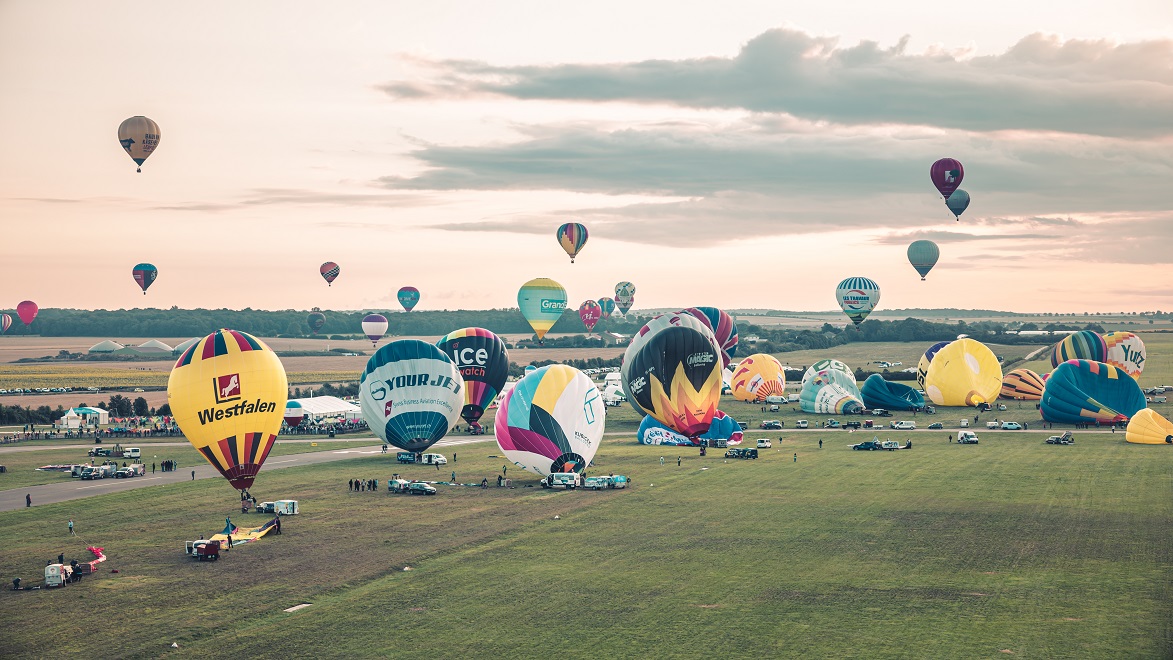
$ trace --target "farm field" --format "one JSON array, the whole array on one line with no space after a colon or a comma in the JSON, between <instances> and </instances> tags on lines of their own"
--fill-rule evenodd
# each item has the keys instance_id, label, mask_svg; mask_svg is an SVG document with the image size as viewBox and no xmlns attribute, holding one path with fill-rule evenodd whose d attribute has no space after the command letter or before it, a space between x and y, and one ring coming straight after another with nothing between
<instances>
[{"instance_id":1,"label":"farm field","mask_svg":"<svg viewBox=\"0 0 1173 660\"><path fill-rule=\"evenodd\" d=\"M69 636L71 654L102 654L117 644L123 656L159 655L176 641L182 652L200 654L243 644L263 655L433 656L477 654L536 657L555 645L572 657L595 655L778 657L976 657L1008 652L1027 657L1165 657L1171 652L1171 484L1165 448L1127 445L1119 435L1084 433L1074 447L1047 447L1036 434L1006 433L972 447L925 440L909 451L861 453L833 443L819 451L813 434L791 434L755 462L685 455L679 468L669 447L636 447L628 437L604 440L592 471L629 474L635 485L625 492L553 492L531 487L537 478L513 473L515 489L444 486L430 499L346 491L348 478L436 477L431 467L398 465L390 455L349 460L323 466L263 472L254 491L300 499L303 515L286 519L283 533L234 550L218 563L200 564L182 556L182 541L218 531L229 514L241 525L234 492L219 479L177 484L0 514L0 572L34 583L48 556L85 557L84 544L102 545L110 559L94 577L57 591L0 592L0 614L10 625L6 654L24 657L51 655L62 636ZM454 468L462 482L493 481L503 462L492 443L461 447ZM67 538L64 523L72 515L81 537ZM293 615L281 611L299 603L313 604ZM249 616L220 616L246 608Z\"/></svg>"}]
</instances>

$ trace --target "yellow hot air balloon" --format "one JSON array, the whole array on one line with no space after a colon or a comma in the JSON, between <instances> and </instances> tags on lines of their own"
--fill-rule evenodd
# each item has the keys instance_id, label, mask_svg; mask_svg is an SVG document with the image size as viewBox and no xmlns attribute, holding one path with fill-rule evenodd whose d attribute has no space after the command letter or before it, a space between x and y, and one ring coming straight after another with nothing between
<instances>
[{"instance_id":1,"label":"yellow hot air balloon","mask_svg":"<svg viewBox=\"0 0 1173 660\"><path fill-rule=\"evenodd\" d=\"M748 402L762 402L769 396L782 396L785 392L786 384L784 367L772 355L759 353L743 359L730 380L732 395L738 400Z\"/></svg>"},{"instance_id":2,"label":"yellow hot air balloon","mask_svg":"<svg viewBox=\"0 0 1173 660\"><path fill-rule=\"evenodd\" d=\"M1128 443L1145 444L1173 444L1173 423L1151 409L1145 408L1136 413L1127 424L1125 437Z\"/></svg>"},{"instance_id":3,"label":"yellow hot air balloon","mask_svg":"<svg viewBox=\"0 0 1173 660\"><path fill-rule=\"evenodd\" d=\"M943 348L933 357L925 379L925 393L936 405L955 406L975 406L979 404L992 402L1000 395L1003 376L1001 366L993 352L983 344L970 338L964 338L952 342Z\"/></svg>"},{"instance_id":4,"label":"yellow hot air balloon","mask_svg":"<svg viewBox=\"0 0 1173 660\"><path fill-rule=\"evenodd\" d=\"M239 490L248 489L272 448L282 424L288 386L284 367L276 355L266 344L246 333L222 328L187 348L173 367L168 384L168 401L174 418L191 444Z\"/></svg>"}]
</instances>

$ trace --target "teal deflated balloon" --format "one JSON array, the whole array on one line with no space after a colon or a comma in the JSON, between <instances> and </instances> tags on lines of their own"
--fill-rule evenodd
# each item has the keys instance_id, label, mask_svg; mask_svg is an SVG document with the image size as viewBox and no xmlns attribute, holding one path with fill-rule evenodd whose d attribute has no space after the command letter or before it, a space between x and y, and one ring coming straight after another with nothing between
<instances>
[{"instance_id":1,"label":"teal deflated balloon","mask_svg":"<svg viewBox=\"0 0 1173 660\"><path fill-rule=\"evenodd\" d=\"M933 241L925 240L917 240L910 244L907 250L907 257L914 268L921 276L921 280L924 281L927 275L938 261L940 254L939 247Z\"/></svg>"}]
</instances>

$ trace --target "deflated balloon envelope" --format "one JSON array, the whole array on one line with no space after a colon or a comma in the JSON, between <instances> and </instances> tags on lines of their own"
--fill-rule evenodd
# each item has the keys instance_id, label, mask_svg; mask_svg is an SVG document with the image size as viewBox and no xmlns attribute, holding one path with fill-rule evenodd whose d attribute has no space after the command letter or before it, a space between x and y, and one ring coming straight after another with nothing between
<instances>
[{"instance_id":1,"label":"deflated balloon envelope","mask_svg":"<svg viewBox=\"0 0 1173 660\"><path fill-rule=\"evenodd\" d=\"M543 477L556 472L582 472L594 457L604 432L605 414L600 394L590 378L578 370L566 365L548 365L526 375L503 397L495 418L495 434L497 443L508 459L516 465Z\"/></svg>"},{"instance_id":2,"label":"deflated balloon envelope","mask_svg":"<svg viewBox=\"0 0 1173 660\"><path fill-rule=\"evenodd\" d=\"M1000 397L1015 400L1041 400L1045 384L1044 379L1038 374L1030 369L1020 368L1007 373L1004 377Z\"/></svg>"},{"instance_id":3,"label":"deflated balloon envelope","mask_svg":"<svg viewBox=\"0 0 1173 660\"><path fill-rule=\"evenodd\" d=\"M1173 445L1173 423L1151 409L1146 408L1136 413L1128 423L1126 430L1126 439L1128 443L1143 444L1160 444Z\"/></svg>"},{"instance_id":4,"label":"deflated balloon envelope","mask_svg":"<svg viewBox=\"0 0 1173 660\"><path fill-rule=\"evenodd\" d=\"M979 404L992 402L999 396L1002 386L1002 370L997 358L990 349L980 342L969 338L963 338L950 343L939 351L932 359L925 381L925 393L936 405L955 406L975 406Z\"/></svg>"},{"instance_id":5,"label":"deflated balloon envelope","mask_svg":"<svg viewBox=\"0 0 1173 660\"><path fill-rule=\"evenodd\" d=\"M918 410L924 407L925 403L923 396L913 388L904 384L885 380L880 374L872 374L865 381L860 390L866 408L881 408L891 410Z\"/></svg>"},{"instance_id":6,"label":"deflated balloon envelope","mask_svg":"<svg viewBox=\"0 0 1173 660\"><path fill-rule=\"evenodd\" d=\"M925 384L925 378L932 360L936 353L949 344L946 340L932 345L919 359L917 370L917 383L922 390Z\"/></svg>"},{"instance_id":7,"label":"deflated balloon envelope","mask_svg":"<svg viewBox=\"0 0 1173 660\"><path fill-rule=\"evenodd\" d=\"M1070 360L1059 365L1046 381L1040 409L1044 420L1051 422L1078 424L1095 423L1108 424L1127 420L1148 406L1145 397L1137 382L1120 369L1105 363L1086 360Z\"/></svg>"},{"instance_id":8,"label":"deflated balloon envelope","mask_svg":"<svg viewBox=\"0 0 1173 660\"><path fill-rule=\"evenodd\" d=\"M728 445L734 446L740 444L743 440L743 432L739 424L731 417L719 410L715 415L708 431L696 438L689 438L679 434L660 423L651 416L645 416L639 427L637 437L640 444L651 445L701 446L703 440L725 439Z\"/></svg>"},{"instance_id":9,"label":"deflated balloon envelope","mask_svg":"<svg viewBox=\"0 0 1173 660\"><path fill-rule=\"evenodd\" d=\"M830 414L848 414L861 411L864 407L861 394L855 379L854 372L843 362L831 359L823 359L810 366L804 374L800 396L800 409L807 413Z\"/></svg>"}]
</instances>

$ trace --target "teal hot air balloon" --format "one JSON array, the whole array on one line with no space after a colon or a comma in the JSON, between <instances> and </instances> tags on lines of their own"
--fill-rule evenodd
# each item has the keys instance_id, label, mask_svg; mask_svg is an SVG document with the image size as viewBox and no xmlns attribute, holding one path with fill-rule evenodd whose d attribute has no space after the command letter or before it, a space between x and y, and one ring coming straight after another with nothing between
<instances>
[{"instance_id":1,"label":"teal hot air balloon","mask_svg":"<svg viewBox=\"0 0 1173 660\"><path fill-rule=\"evenodd\" d=\"M561 317L567 303L567 294L562 285L548 278L536 278L523 285L518 291L518 304L521 312L533 329L540 343L544 343L544 336Z\"/></svg>"},{"instance_id":2,"label":"teal hot air balloon","mask_svg":"<svg viewBox=\"0 0 1173 660\"><path fill-rule=\"evenodd\" d=\"M848 316L856 327L863 322L879 302L880 290L875 282L865 277L850 277L840 282L836 289L836 299L844 313Z\"/></svg>"},{"instance_id":3,"label":"teal hot air balloon","mask_svg":"<svg viewBox=\"0 0 1173 660\"><path fill-rule=\"evenodd\" d=\"M969 193L961 189L956 189L945 201L946 205L955 216L956 220L960 221L960 216L968 207L971 199Z\"/></svg>"},{"instance_id":4,"label":"teal hot air balloon","mask_svg":"<svg viewBox=\"0 0 1173 660\"><path fill-rule=\"evenodd\" d=\"M910 244L907 250L907 255L908 259L914 268L921 276L921 280L924 281L927 275L938 261L940 253L939 248L933 241L925 240L917 240Z\"/></svg>"}]
</instances>

